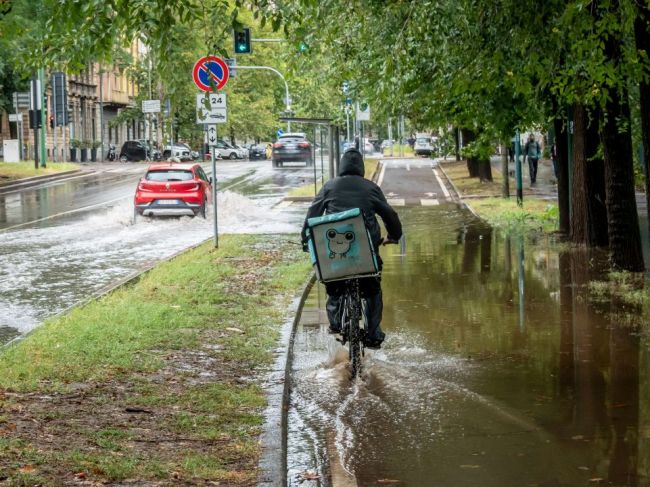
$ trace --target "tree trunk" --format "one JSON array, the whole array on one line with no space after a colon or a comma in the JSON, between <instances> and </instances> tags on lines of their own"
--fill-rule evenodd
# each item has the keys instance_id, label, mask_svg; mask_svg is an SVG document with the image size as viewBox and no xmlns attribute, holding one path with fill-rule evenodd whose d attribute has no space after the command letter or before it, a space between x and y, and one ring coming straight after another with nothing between
<instances>
[{"instance_id":1,"label":"tree trunk","mask_svg":"<svg viewBox=\"0 0 650 487\"><path fill-rule=\"evenodd\" d=\"M598 117L594 116L589 121L589 113L584 105L576 105L573 110L574 116L572 201L571 240L576 243L584 244L590 247L608 246L608 226L605 197L604 164L602 160L596 157L599 143L598 134Z\"/></svg>"},{"instance_id":2,"label":"tree trunk","mask_svg":"<svg viewBox=\"0 0 650 487\"><path fill-rule=\"evenodd\" d=\"M454 127L454 133L455 151L456 161L460 161L461 160L460 149L460 141L459 132L460 128Z\"/></svg>"},{"instance_id":3,"label":"tree trunk","mask_svg":"<svg viewBox=\"0 0 650 487\"><path fill-rule=\"evenodd\" d=\"M509 147L507 142L502 143L502 198L509 198L510 195L509 190L509 163L508 153Z\"/></svg>"},{"instance_id":4,"label":"tree trunk","mask_svg":"<svg viewBox=\"0 0 650 487\"><path fill-rule=\"evenodd\" d=\"M480 177L479 166L479 162L478 158L474 157L467 157L467 165L469 177ZM463 128L462 130L463 147L468 145L475 140L476 137L474 132Z\"/></svg>"},{"instance_id":5,"label":"tree trunk","mask_svg":"<svg viewBox=\"0 0 650 487\"><path fill-rule=\"evenodd\" d=\"M644 267L634 185L633 158L630 128L630 113L627 89L622 81L620 86L610 87L603 115L605 120L601 127L601 137L605 166L607 213L612 266L630 271L643 271ZM614 33L605 38L604 53L607 60L611 61L617 77L623 80L625 76L621 67L623 61L621 33ZM603 1L601 5L616 15L619 20L622 16L621 7L617 0Z\"/></svg>"},{"instance_id":6,"label":"tree trunk","mask_svg":"<svg viewBox=\"0 0 650 487\"><path fill-rule=\"evenodd\" d=\"M477 165L478 163L478 176L482 182L492 182L493 180L490 158L482 160L478 160Z\"/></svg>"},{"instance_id":7,"label":"tree trunk","mask_svg":"<svg viewBox=\"0 0 650 487\"><path fill-rule=\"evenodd\" d=\"M570 213L569 182L569 172L567 129L565 121L557 116L559 112L559 105L555 97L552 101L553 107L553 111L556 117L554 120L555 138L557 153L557 157L558 173L557 178L558 196L559 218L559 230L563 235L570 236Z\"/></svg>"},{"instance_id":8,"label":"tree trunk","mask_svg":"<svg viewBox=\"0 0 650 487\"><path fill-rule=\"evenodd\" d=\"M643 144L643 152L645 180L645 192L648 215L649 213L648 224L650 228L650 84L646 81L639 82L640 104L641 132ZM638 52L644 55L639 58L643 59L650 55L650 33L648 30L650 19L650 10L646 2L636 2L637 14L634 25L636 46Z\"/></svg>"},{"instance_id":9,"label":"tree trunk","mask_svg":"<svg viewBox=\"0 0 650 487\"><path fill-rule=\"evenodd\" d=\"M630 271L641 272L644 268L634 184L631 134L627 128L619 127L618 119L629 128L630 120L630 114L627 102L627 90L621 95L612 91L611 97L606 106L606 118L601 128L601 137L603 148L605 167L607 213L612 264L617 268Z\"/></svg>"}]
</instances>

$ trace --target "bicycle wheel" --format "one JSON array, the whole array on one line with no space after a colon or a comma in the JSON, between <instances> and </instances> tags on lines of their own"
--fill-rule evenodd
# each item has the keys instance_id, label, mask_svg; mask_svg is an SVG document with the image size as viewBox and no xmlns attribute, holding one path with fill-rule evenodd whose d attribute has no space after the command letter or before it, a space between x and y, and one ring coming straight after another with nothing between
<instances>
[{"instance_id":1,"label":"bicycle wheel","mask_svg":"<svg viewBox=\"0 0 650 487\"><path fill-rule=\"evenodd\" d=\"M354 379L359 373L361 369L361 335L359 323L361 317L360 312L360 306L358 289L356 289L346 295L345 312L347 320L347 338L349 345L349 354L351 379Z\"/></svg>"}]
</instances>

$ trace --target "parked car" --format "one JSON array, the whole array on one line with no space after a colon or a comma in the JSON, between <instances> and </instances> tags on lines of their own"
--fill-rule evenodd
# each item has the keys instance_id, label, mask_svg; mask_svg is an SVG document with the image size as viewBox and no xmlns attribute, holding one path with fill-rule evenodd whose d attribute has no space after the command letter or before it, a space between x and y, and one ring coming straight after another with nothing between
<instances>
[{"instance_id":1,"label":"parked car","mask_svg":"<svg viewBox=\"0 0 650 487\"><path fill-rule=\"evenodd\" d=\"M156 149L152 149L146 140L136 140L126 141L122 146L119 156L119 160L123 162L132 161L130 162L149 160L160 160L162 156L160 152Z\"/></svg>"},{"instance_id":2,"label":"parked car","mask_svg":"<svg viewBox=\"0 0 650 487\"><path fill-rule=\"evenodd\" d=\"M223 159L232 159L230 160L240 159L244 158L244 152L240 149L236 148L229 144L224 141L217 141L215 147L216 151L220 154Z\"/></svg>"},{"instance_id":3,"label":"parked car","mask_svg":"<svg viewBox=\"0 0 650 487\"><path fill-rule=\"evenodd\" d=\"M148 216L165 215L186 215L206 217L206 205L212 201L211 192L212 179L207 177L199 163L184 164L174 163L160 163L149 166L146 173L139 181L134 198L134 218L140 215Z\"/></svg>"},{"instance_id":4,"label":"parked car","mask_svg":"<svg viewBox=\"0 0 650 487\"><path fill-rule=\"evenodd\" d=\"M267 159L266 149L266 145L262 144L254 145L249 149L249 160L256 160L258 159L265 160Z\"/></svg>"},{"instance_id":5,"label":"parked car","mask_svg":"<svg viewBox=\"0 0 650 487\"><path fill-rule=\"evenodd\" d=\"M184 145L178 144L174 144L174 146L166 146L161 154L163 159L177 158L184 162L193 160L192 154L188 147Z\"/></svg>"},{"instance_id":6,"label":"parked car","mask_svg":"<svg viewBox=\"0 0 650 487\"><path fill-rule=\"evenodd\" d=\"M231 144L231 146L238 150L238 154L240 154L240 158L244 159L248 159L249 157L249 149L243 146L236 144Z\"/></svg>"},{"instance_id":7,"label":"parked car","mask_svg":"<svg viewBox=\"0 0 650 487\"><path fill-rule=\"evenodd\" d=\"M419 155L430 156L433 152L434 148L433 147L432 137L426 133L417 133L414 145L414 149L415 155Z\"/></svg>"},{"instance_id":8,"label":"parked car","mask_svg":"<svg viewBox=\"0 0 650 487\"><path fill-rule=\"evenodd\" d=\"M273 144L272 155L272 163L273 167L280 167L286 162L304 161L308 167L313 165L312 151L312 147L310 143L307 139L305 133L290 133L284 134Z\"/></svg>"}]
</instances>

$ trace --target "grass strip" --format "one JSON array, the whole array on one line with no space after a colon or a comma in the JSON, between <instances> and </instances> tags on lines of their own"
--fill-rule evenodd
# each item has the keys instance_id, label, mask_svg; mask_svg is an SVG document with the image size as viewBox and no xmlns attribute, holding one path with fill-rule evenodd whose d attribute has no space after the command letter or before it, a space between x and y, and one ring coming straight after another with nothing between
<instances>
[{"instance_id":1,"label":"grass strip","mask_svg":"<svg viewBox=\"0 0 650 487\"><path fill-rule=\"evenodd\" d=\"M61 172L80 169L77 164L69 163L48 163L47 167L35 169L33 161L22 161L24 162L12 163L0 163L0 181L10 181L29 177L55 174Z\"/></svg>"},{"instance_id":2,"label":"grass strip","mask_svg":"<svg viewBox=\"0 0 650 487\"><path fill-rule=\"evenodd\" d=\"M288 197L312 197L321 189L322 185L320 180L318 179L315 191L313 182L290 190L287 194ZM366 158L364 162L365 174L366 179L371 179L375 172L379 163L379 160L374 158Z\"/></svg>"},{"instance_id":3,"label":"grass strip","mask_svg":"<svg viewBox=\"0 0 650 487\"><path fill-rule=\"evenodd\" d=\"M467 167L467 163L463 161L442 163L444 170L447 175L454 183L458 189L462 193L462 197L477 197L500 196L502 193L502 186L503 178L501 173L493 170L492 173L493 181L487 181L483 182L478 178L470 178ZM515 181L510 177L511 188Z\"/></svg>"},{"instance_id":4,"label":"grass strip","mask_svg":"<svg viewBox=\"0 0 650 487\"><path fill-rule=\"evenodd\" d=\"M271 363L281 324L287 319L287 307L311 270L293 236L223 236L219 250L205 244L153 269L137 282L56 319L47 322L22 341L0 352L0 478L9 485L62 485L76 482L171 481L189 485L205 485L208 481L247 486L255 481L265 397L260 381L266 367Z\"/></svg>"},{"instance_id":5,"label":"grass strip","mask_svg":"<svg viewBox=\"0 0 650 487\"><path fill-rule=\"evenodd\" d=\"M470 200L469 204L474 211L494 227L509 230L526 232L531 231L540 231L546 233L552 233L558 229L559 213L557 204L542 199L526 198L521 208L516 203L516 198L486 198Z\"/></svg>"}]
</instances>

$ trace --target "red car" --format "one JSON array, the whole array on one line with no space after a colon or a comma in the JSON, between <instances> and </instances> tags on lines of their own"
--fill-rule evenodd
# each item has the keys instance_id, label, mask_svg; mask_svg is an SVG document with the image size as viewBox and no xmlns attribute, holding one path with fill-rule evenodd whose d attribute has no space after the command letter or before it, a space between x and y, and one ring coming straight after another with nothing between
<instances>
[{"instance_id":1,"label":"red car","mask_svg":"<svg viewBox=\"0 0 650 487\"><path fill-rule=\"evenodd\" d=\"M146 173L139 181L134 200L135 216L142 215L148 216L163 215L199 215L205 218L206 214L206 205L212 202L212 179L207 176L199 164L160 163L149 166Z\"/></svg>"}]
</instances>

